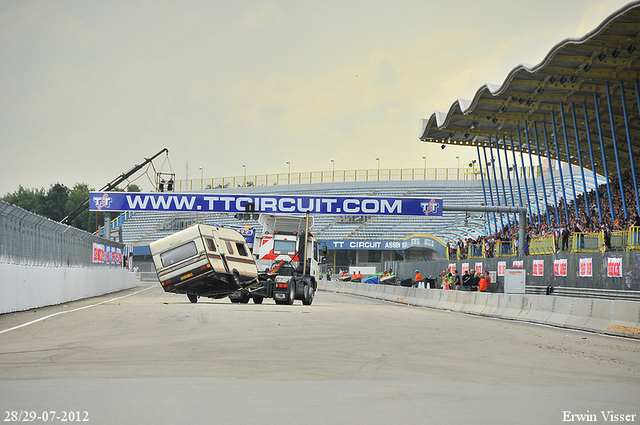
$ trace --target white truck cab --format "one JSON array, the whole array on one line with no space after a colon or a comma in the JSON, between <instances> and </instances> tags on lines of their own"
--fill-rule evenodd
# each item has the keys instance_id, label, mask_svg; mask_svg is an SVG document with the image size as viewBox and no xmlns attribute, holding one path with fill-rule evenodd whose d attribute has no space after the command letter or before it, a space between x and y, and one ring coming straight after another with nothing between
<instances>
[{"instance_id":1,"label":"white truck cab","mask_svg":"<svg viewBox=\"0 0 640 425\"><path fill-rule=\"evenodd\" d=\"M310 231L305 236L305 230L307 226L307 215L279 215L262 213L258 219L263 228L262 233L255 236L253 251L254 258L260 272L268 271L281 262L290 263L296 267L302 266L306 254L307 260L307 274L316 277L319 271L317 242ZM313 217L309 216L308 230L313 228Z\"/></svg>"}]
</instances>

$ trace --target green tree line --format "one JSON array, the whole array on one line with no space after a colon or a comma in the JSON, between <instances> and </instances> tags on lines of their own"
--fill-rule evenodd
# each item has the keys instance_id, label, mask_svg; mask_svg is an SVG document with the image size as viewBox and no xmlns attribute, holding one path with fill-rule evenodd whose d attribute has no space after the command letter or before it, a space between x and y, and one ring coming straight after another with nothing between
<instances>
[{"instance_id":1,"label":"green tree line","mask_svg":"<svg viewBox=\"0 0 640 425\"><path fill-rule=\"evenodd\" d=\"M71 189L61 183L54 183L47 191L43 188L37 189L28 189L20 185L15 192L7 194L0 199L8 203L19 207L31 212L58 222L67 216L89 198L90 192L96 190L83 183L76 183ZM69 225L93 233L103 224L104 218L103 213L92 212L87 209L77 216ZM134 184L129 184L126 188L126 192L141 192L140 188ZM113 191L124 191L117 188Z\"/></svg>"}]
</instances>

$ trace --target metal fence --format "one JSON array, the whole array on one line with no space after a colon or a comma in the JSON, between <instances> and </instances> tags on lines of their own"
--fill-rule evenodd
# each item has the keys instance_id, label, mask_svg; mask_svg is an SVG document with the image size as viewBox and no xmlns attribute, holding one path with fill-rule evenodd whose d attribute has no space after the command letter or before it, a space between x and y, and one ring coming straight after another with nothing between
<instances>
[{"instance_id":1,"label":"metal fence","mask_svg":"<svg viewBox=\"0 0 640 425\"><path fill-rule=\"evenodd\" d=\"M397 261L385 263L385 269L392 269L398 277L402 279L412 278L415 274L415 270L420 270L423 277L436 278L451 265L461 273L464 263L473 272L478 264L483 271L498 272L498 262L503 263L507 269L513 269L515 262L526 271L526 287L546 287L550 285L556 287L632 291L640 291L640 253L636 251L621 251L619 252L563 253L518 257L484 258L460 260L422 261ZM620 269L616 271L620 277L610 277L610 259L620 259ZM497 285L492 285L494 291L501 291L504 280L504 276L497 276ZM584 267L584 261L588 260L590 273L581 272L581 259ZM557 260L566 260L566 267L560 267L557 271L554 265Z\"/></svg>"},{"instance_id":2,"label":"metal fence","mask_svg":"<svg viewBox=\"0 0 640 425\"><path fill-rule=\"evenodd\" d=\"M97 263L93 261L93 254L94 244L99 244L115 248L124 249L124 245L113 241L109 241L79 229L58 223L2 201L0 201L0 264L10 264L53 267L122 267L116 264Z\"/></svg>"},{"instance_id":3,"label":"metal fence","mask_svg":"<svg viewBox=\"0 0 640 425\"><path fill-rule=\"evenodd\" d=\"M386 169L338 170L325 171L291 172L284 173L207 178L176 180L175 185L175 191L185 191L230 188L252 186L264 186L300 184L351 182L380 181L446 180L481 180L481 171L478 165L470 167L444 168L420 168ZM519 173L517 178L529 178L540 177L540 167L518 167ZM505 169L501 170L507 175L512 169ZM515 170L512 177L516 178Z\"/></svg>"}]
</instances>

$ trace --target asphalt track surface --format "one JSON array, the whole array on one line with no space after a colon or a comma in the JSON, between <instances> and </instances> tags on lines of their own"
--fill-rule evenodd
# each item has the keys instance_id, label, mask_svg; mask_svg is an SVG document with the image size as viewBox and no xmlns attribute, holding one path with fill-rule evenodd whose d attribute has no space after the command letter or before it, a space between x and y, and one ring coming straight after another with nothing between
<instances>
[{"instance_id":1,"label":"asphalt track surface","mask_svg":"<svg viewBox=\"0 0 640 425\"><path fill-rule=\"evenodd\" d=\"M597 422L605 422L601 411L622 414L640 423L640 341L410 306L320 291L312 306L280 306L267 299L262 305L231 304L228 300L203 299L192 305L184 295L165 294L159 285L142 284L131 290L62 305L0 316L0 421L13 422L12 412L34 412L34 423L44 423L44 411L51 423L80 418L94 424L562 424L568 415L595 415Z\"/></svg>"}]
</instances>

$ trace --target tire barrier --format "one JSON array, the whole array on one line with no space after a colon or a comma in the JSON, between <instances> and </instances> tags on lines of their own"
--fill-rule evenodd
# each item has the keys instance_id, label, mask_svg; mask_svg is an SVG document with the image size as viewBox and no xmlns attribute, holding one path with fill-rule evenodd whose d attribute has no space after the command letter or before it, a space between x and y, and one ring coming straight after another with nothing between
<instances>
[{"instance_id":1,"label":"tire barrier","mask_svg":"<svg viewBox=\"0 0 640 425\"><path fill-rule=\"evenodd\" d=\"M408 305L454 311L469 314L528 322L592 332L640 339L640 302L621 300L613 300L586 298L575 298L550 295L490 293L432 289L411 288L396 286L339 282L322 280L319 284L320 290L360 296Z\"/></svg>"}]
</instances>

